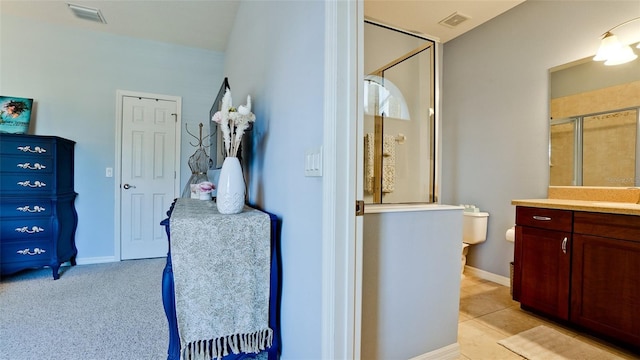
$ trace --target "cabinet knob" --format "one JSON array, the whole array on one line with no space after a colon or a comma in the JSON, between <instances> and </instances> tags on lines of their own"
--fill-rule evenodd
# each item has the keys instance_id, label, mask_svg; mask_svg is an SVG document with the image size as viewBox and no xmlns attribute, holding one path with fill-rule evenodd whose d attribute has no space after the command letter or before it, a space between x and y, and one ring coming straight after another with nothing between
<instances>
[{"instance_id":1,"label":"cabinet knob","mask_svg":"<svg viewBox=\"0 0 640 360\"><path fill-rule=\"evenodd\" d=\"M564 237L563 241L561 246L562 248L563 253L566 254L567 252L567 247L568 237Z\"/></svg>"}]
</instances>

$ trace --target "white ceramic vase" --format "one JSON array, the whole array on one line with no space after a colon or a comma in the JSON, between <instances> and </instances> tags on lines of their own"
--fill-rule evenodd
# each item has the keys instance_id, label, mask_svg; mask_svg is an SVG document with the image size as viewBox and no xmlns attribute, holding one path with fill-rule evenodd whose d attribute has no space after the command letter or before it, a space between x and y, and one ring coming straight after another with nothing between
<instances>
[{"instance_id":1,"label":"white ceramic vase","mask_svg":"<svg viewBox=\"0 0 640 360\"><path fill-rule=\"evenodd\" d=\"M234 214L242 212L244 207L245 193L245 184L241 166L238 157L226 157L223 163L219 176L217 188L217 207L219 212L223 214Z\"/></svg>"}]
</instances>

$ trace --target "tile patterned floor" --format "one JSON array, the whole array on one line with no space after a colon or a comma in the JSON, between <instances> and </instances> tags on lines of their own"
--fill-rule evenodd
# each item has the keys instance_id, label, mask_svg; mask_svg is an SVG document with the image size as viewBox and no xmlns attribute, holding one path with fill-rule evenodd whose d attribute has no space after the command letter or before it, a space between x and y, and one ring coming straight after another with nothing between
<instances>
[{"instance_id":1,"label":"tile patterned floor","mask_svg":"<svg viewBox=\"0 0 640 360\"><path fill-rule=\"evenodd\" d=\"M633 354L607 343L520 309L519 303L512 300L508 287L472 276L467 274L462 281L461 291L458 338L461 355L457 360L520 360L522 357L497 344L500 340L540 325L548 326L617 355L625 359L640 359L640 354Z\"/></svg>"}]
</instances>

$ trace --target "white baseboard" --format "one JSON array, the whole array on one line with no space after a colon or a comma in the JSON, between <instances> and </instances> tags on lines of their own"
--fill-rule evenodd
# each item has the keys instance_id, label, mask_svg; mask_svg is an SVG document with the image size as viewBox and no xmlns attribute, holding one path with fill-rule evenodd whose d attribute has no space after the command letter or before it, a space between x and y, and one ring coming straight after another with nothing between
<instances>
[{"instance_id":1,"label":"white baseboard","mask_svg":"<svg viewBox=\"0 0 640 360\"><path fill-rule=\"evenodd\" d=\"M104 257L93 257L77 258L75 262L79 265L84 265L92 264L105 263L116 262L120 261L116 259L115 256L108 256Z\"/></svg>"},{"instance_id":2,"label":"white baseboard","mask_svg":"<svg viewBox=\"0 0 640 360\"><path fill-rule=\"evenodd\" d=\"M460 350L458 342L453 344L449 345L429 352L410 359L408 360L457 360L460 356Z\"/></svg>"},{"instance_id":3,"label":"white baseboard","mask_svg":"<svg viewBox=\"0 0 640 360\"><path fill-rule=\"evenodd\" d=\"M482 279L494 282L504 286L510 287L511 285L510 277L506 277L492 273L476 268L466 265L465 266L464 273L470 275L478 277Z\"/></svg>"}]
</instances>

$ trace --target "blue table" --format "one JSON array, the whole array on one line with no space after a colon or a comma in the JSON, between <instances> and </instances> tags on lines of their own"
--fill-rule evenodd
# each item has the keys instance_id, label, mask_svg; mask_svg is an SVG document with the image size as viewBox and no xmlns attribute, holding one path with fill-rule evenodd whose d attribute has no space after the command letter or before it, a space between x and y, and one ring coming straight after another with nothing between
<instances>
[{"instance_id":1,"label":"blue table","mask_svg":"<svg viewBox=\"0 0 640 360\"><path fill-rule=\"evenodd\" d=\"M266 353L267 360L277 360L280 354L281 342L279 327L279 310L281 285L280 257L278 244L280 229L280 223L276 215L263 211L265 213L269 215L271 222L271 261L270 284L269 311L269 326L273 331L273 339L272 346L259 354L247 353L230 354L221 358L227 360L255 359L260 355L262 359L262 353ZM169 329L169 333L168 360L179 360L180 356L180 339L175 304L175 299L174 280L171 259L171 247L169 246L166 265L163 272L162 285L162 296L165 313L167 317ZM170 220L175 204L175 200L167 213L167 218L163 220L160 224L164 226L170 244Z\"/></svg>"}]
</instances>

